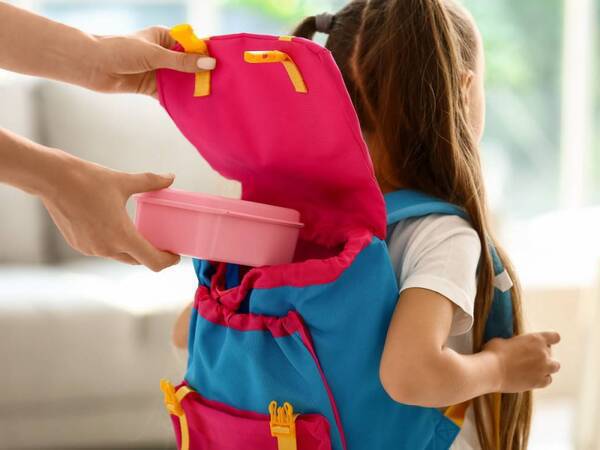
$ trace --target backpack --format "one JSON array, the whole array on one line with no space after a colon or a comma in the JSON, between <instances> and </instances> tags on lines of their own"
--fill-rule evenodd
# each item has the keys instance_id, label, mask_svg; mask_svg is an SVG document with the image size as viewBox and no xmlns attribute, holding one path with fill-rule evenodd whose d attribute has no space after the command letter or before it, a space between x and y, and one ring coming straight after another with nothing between
<instances>
[{"instance_id":1,"label":"backpack","mask_svg":"<svg viewBox=\"0 0 600 450\"><path fill-rule=\"evenodd\" d=\"M459 430L460 414L443 414L439 410L398 404L387 395L379 381L379 365L387 331L398 297L398 286L385 241L387 225L409 217L437 214L465 215L461 209L414 191L400 191L383 197L377 185L359 123L338 68L328 51L311 41L297 38L242 34L197 39L188 27L176 27L172 33L181 44L177 49L213 55L218 60L215 72L193 75L161 69L156 76L160 101L176 124L210 164L225 177L241 181L243 199L298 209L306 225L301 232L295 263L250 269L231 264L195 260L194 265L199 282L190 323L188 367L184 382L176 387L164 380L160 383L173 424L179 450L292 450L449 449ZM512 335L512 305L509 289L497 290L487 329L490 337ZM494 251L497 274L505 273Z\"/></svg>"}]
</instances>

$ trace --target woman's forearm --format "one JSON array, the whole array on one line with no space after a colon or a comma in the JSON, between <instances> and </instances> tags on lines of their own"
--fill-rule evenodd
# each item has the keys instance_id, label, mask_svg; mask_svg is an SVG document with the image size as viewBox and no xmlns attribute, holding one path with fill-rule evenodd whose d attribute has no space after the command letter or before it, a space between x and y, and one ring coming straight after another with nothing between
<instances>
[{"instance_id":1,"label":"woman's forearm","mask_svg":"<svg viewBox=\"0 0 600 450\"><path fill-rule=\"evenodd\" d=\"M0 2L0 63L0 68L20 73L48 78L80 85L86 85L86 81L94 77L97 69L93 60L87 57L93 50L97 41L95 37L76 29L50 20L6 3Z\"/></svg>"},{"instance_id":2,"label":"woman's forearm","mask_svg":"<svg viewBox=\"0 0 600 450\"><path fill-rule=\"evenodd\" d=\"M52 179L60 178L60 171L64 171L69 161L75 158L63 152L45 147L0 128L0 183L8 184L27 192L36 195L51 194L51 190L55 184Z\"/></svg>"}]
</instances>

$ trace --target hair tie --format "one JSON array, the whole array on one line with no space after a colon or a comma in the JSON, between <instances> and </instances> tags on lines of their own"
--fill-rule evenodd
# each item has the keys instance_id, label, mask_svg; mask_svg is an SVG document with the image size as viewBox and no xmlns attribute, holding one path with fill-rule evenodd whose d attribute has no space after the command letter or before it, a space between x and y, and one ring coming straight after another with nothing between
<instances>
[{"instance_id":1,"label":"hair tie","mask_svg":"<svg viewBox=\"0 0 600 450\"><path fill-rule=\"evenodd\" d=\"M323 13L315 16L316 27L316 31L327 34L331 31L335 17L335 15L328 13Z\"/></svg>"}]
</instances>

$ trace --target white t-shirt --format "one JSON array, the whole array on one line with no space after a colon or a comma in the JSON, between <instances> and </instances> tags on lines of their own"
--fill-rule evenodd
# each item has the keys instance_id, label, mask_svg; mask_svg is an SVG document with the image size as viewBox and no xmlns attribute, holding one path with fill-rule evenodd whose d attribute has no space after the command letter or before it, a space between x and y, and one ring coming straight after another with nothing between
<instances>
[{"instance_id":1,"label":"white t-shirt","mask_svg":"<svg viewBox=\"0 0 600 450\"><path fill-rule=\"evenodd\" d=\"M439 215L431 215L421 218L403 220L389 230L387 241L391 258L400 288L400 293L409 288L421 288L431 290L441 294L456 305L448 346L459 353L466 354L472 353L472 331L477 281L476 273L481 253L481 244L476 232L467 221L457 216ZM472 412L470 407L460 433L450 449L454 450L477 450L481 448L478 439Z\"/></svg>"}]
</instances>

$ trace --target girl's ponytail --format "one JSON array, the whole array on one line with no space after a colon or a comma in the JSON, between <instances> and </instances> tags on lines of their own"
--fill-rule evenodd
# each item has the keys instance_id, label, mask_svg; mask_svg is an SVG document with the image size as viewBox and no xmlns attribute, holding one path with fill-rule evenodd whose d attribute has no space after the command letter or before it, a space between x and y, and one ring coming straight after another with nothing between
<instances>
[{"instance_id":1,"label":"girl's ponytail","mask_svg":"<svg viewBox=\"0 0 600 450\"><path fill-rule=\"evenodd\" d=\"M317 31L317 25L316 16L309 16L302 21L296 28L293 32L293 36L301 37L312 40Z\"/></svg>"}]
</instances>

